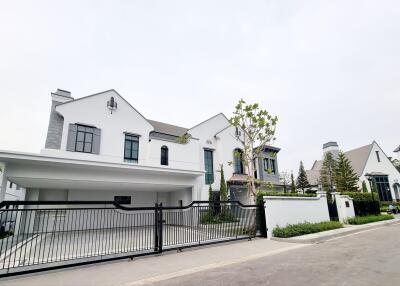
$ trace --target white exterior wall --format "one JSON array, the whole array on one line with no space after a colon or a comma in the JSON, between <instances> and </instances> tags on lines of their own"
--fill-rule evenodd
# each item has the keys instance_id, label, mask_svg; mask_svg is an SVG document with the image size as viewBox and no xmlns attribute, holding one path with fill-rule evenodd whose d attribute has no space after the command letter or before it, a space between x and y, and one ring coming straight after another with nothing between
<instances>
[{"instance_id":1,"label":"white exterior wall","mask_svg":"<svg viewBox=\"0 0 400 286\"><path fill-rule=\"evenodd\" d=\"M380 172L388 175L389 183L392 196L393 199L396 198L393 186L396 183L400 183L400 174L387 157L383 150L379 146L376 142L374 142L370 155L368 159L363 173L359 180L359 187L362 188L362 181L366 182L369 192L371 191L370 186L368 180L365 176L365 174L373 172ZM380 158L380 162L377 161L376 151L379 151Z\"/></svg>"},{"instance_id":2,"label":"white exterior wall","mask_svg":"<svg viewBox=\"0 0 400 286\"><path fill-rule=\"evenodd\" d=\"M235 128L232 126L228 127L230 124L227 119L223 114L219 114L189 130L189 133L195 138L199 138L199 147L200 165L203 170L204 168L204 149L209 149L213 150L214 181L212 185L213 190L219 190L220 184L220 165L223 164L224 170L225 180L227 180L233 175L233 165L229 165L228 163L233 161L234 148L243 148L241 144L235 137ZM205 184L205 177L204 177L198 179L198 183L201 187L201 193L199 197L200 200L208 200L208 192L209 186Z\"/></svg>"},{"instance_id":3,"label":"white exterior wall","mask_svg":"<svg viewBox=\"0 0 400 286\"><path fill-rule=\"evenodd\" d=\"M7 184L5 196L5 200L9 200L12 201L17 200L17 201L26 199L25 198L25 188L19 187L15 184L12 184L12 187L10 187L10 183L8 180Z\"/></svg>"},{"instance_id":4,"label":"white exterior wall","mask_svg":"<svg viewBox=\"0 0 400 286\"><path fill-rule=\"evenodd\" d=\"M353 204L353 199L348 196L344 195L340 195L339 193L336 193L332 195L334 195L338 213L339 221L344 222L349 218L355 217L354 205Z\"/></svg>"},{"instance_id":5,"label":"white exterior wall","mask_svg":"<svg viewBox=\"0 0 400 286\"><path fill-rule=\"evenodd\" d=\"M325 221L329 221L330 219L327 203L326 193L318 193L317 197L292 197L270 196L265 196L264 198L266 222L268 230L268 237L272 237L272 231L276 226L284 227L289 224L294 224L307 222L314 223Z\"/></svg>"},{"instance_id":6,"label":"white exterior wall","mask_svg":"<svg viewBox=\"0 0 400 286\"><path fill-rule=\"evenodd\" d=\"M101 130L100 155L75 152L65 152L69 157L92 160L123 163L125 132L133 133L140 135L139 140L139 165L146 165L147 161L149 133L154 129L152 125L128 104L114 91L107 92L65 104L57 106L56 110L64 117L64 125L61 146L61 150L66 150L69 124L79 123L93 125ZM117 109L111 113L107 106L107 101L113 96L118 105Z\"/></svg>"},{"instance_id":7,"label":"white exterior wall","mask_svg":"<svg viewBox=\"0 0 400 286\"><path fill-rule=\"evenodd\" d=\"M147 161L148 165L153 166L158 166L168 168L182 169L195 170L201 170L205 167L199 165L200 158L198 150L199 148L199 140L192 139L186 144L181 144L162 140L156 139L151 139L151 142L148 143L149 146L148 151L149 152ZM168 146L168 166L164 166L160 165L161 155L161 146Z\"/></svg>"}]
</instances>

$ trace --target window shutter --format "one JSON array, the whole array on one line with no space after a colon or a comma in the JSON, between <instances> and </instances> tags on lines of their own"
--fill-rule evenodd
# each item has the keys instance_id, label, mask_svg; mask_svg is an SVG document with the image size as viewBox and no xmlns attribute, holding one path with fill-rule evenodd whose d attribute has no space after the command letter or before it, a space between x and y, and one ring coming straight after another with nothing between
<instances>
[{"instance_id":1,"label":"window shutter","mask_svg":"<svg viewBox=\"0 0 400 286\"><path fill-rule=\"evenodd\" d=\"M69 125L66 150L69 151L75 151L76 137L77 129L77 125L75 124L69 124Z\"/></svg>"},{"instance_id":2,"label":"window shutter","mask_svg":"<svg viewBox=\"0 0 400 286\"><path fill-rule=\"evenodd\" d=\"M100 152L100 146L101 134L101 130L95 127L93 135L93 140L92 153L95 154L99 154Z\"/></svg>"}]
</instances>

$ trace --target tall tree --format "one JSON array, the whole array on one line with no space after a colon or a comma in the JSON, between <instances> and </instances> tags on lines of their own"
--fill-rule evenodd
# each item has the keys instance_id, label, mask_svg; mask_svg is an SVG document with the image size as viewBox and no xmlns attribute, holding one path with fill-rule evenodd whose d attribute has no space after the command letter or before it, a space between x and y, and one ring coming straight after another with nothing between
<instances>
[{"instance_id":1,"label":"tall tree","mask_svg":"<svg viewBox=\"0 0 400 286\"><path fill-rule=\"evenodd\" d=\"M297 188L302 189L303 193L304 193L306 188L310 187L310 185L308 181L307 175L302 161L300 161L299 174L298 172L297 183Z\"/></svg>"},{"instance_id":2,"label":"tall tree","mask_svg":"<svg viewBox=\"0 0 400 286\"><path fill-rule=\"evenodd\" d=\"M293 173L291 173L291 192L294 193L296 192L296 187Z\"/></svg>"},{"instance_id":3,"label":"tall tree","mask_svg":"<svg viewBox=\"0 0 400 286\"><path fill-rule=\"evenodd\" d=\"M228 195L227 188L224 176L223 164L221 164L220 167L220 200L223 201L227 201L228 199Z\"/></svg>"},{"instance_id":4,"label":"tall tree","mask_svg":"<svg viewBox=\"0 0 400 286\"><path fill-rule=\"evenodd\" d=\"M335 184L335 180L336 162L331 152L327 152L324 158L322 167L320 171L320 181L322 186L322 190L328 193L329 194L334 190Z\"/></svg>"},{"instance_id":5,"label":"tall tree","mask_svg":"<svg viewBox=\"0 0 400 286\"><path fill-rule=\"evenodd\" d=\"M368 190L367 185L364 179L362 182L362 192L364 193L368 193Z\"/></svg>"},{"instance_id":6,"label":"tall tree","mask_svg":"<svg viewBox=\"0 0 400 286\"><path fill-rule=\"evenodd\" d=\"M281 172L280 173L280 180L283 185L284 191L285 194L287 191L287 187L290 183L290 176L288 172L283 171Z\"/></svg>"},{"instance_id":7,"label":"tall tree","mask_svg":"<svg viewBox=\"0 0 400 286\"><path fill-rule=\"evenodd\" d=\"M358 191L358 181L359 179L352 166L350 161L343 152L339 152L335 174L334 178L336 187L338 192L354 192Z\"/></svg>"},{"instance_id":8,"label":"tall tree","mask_svg":"<svg viewBox=\"0 0 400 286\"><path fill-rule=\"evenodd\" d=\"M264 151L266 146L272 142L275 138L274 136L278 117L270 115L268 111L260 108L258 103L248 104L241 98L236 106L232 116L229 121L234 126L243 133L241 135L237 134L237 140L242 144L243 148L242 158L243 164L247 169L248 179L248 194L254 201L256 193L253 162Z\"/></svg>"}]
</instances>

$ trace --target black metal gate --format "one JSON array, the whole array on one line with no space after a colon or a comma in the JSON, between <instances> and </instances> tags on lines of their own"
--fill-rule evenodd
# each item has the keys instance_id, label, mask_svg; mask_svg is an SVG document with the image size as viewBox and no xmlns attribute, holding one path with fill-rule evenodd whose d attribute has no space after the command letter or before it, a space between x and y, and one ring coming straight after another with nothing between
<instances>
[{"instance_id":1,"label":"black metal gate","mask_svg":"<svg viewBox=\"0 0 400 286\"><path fill-rule=\"evenodd\" d=\"M173 207L167 207L157 204L153 207L139 207L129 208L111 201L79 201L27 202L5 201L0 204L0 277L79 265L97 262L158 253L168 250L225 241L250 238L260 234L260 228L264 235L265 227L258 222L256 218L264 218L264 206L244 205L236 201L212 204L207 201L194 201L189 206Z\"/></svg>"},{"instance_id":2,"label":"black metal gate","mask_svg":"<svg viewBox=\"0 0 400 286\"><path fill-rule=\"evenodd\" d=\"M332 221L337 221L339 220L337 207L336 202L337 201L329 201L329 199L327 203L328 205L328 209L331 222Z\"/></svg>"}]
</instances>

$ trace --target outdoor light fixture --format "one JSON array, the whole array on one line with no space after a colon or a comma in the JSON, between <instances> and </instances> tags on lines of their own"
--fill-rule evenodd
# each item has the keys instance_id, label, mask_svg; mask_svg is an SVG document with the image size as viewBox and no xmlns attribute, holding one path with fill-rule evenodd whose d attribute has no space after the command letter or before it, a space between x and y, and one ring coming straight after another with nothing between
<instances>
[{"instance_id":1,"label":"outdoor light fixture","mask_svg":"<svg viewBox=\"0 0 400 286\"><path fill-rule=\"evenodd\" d=\"M114 98L115 97L111 97L109 101L107 101L107 108L111 111L111 115L113 111L117 109L117 103Z\"/></svg>"},{"instance_id":2,"label":"outdoor light fixture","mask_svg":"<svg viewBox=\"0 0 400 286\"><path fill-rule=\"evenodd\" d=\"M373 183L373 176L371 174L367 173L366 175L365 173L365 176L369 182L370 186L371 193L372 197L372 200L375 201L374 198L372 183Z\"/></svg>"}]
</instances>

